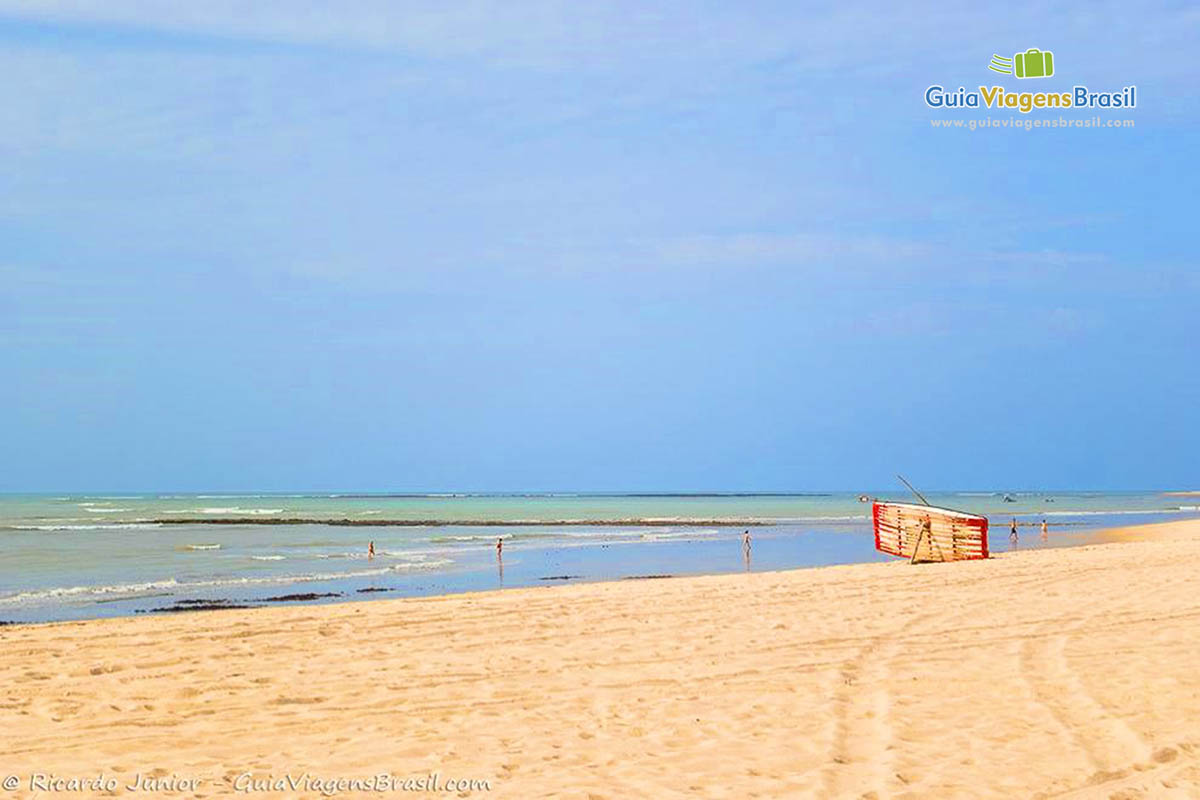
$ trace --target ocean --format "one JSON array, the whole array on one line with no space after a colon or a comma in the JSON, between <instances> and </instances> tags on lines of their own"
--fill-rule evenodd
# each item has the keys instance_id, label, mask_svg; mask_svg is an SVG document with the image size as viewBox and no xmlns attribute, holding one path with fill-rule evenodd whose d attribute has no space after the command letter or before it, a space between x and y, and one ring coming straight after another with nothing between
<instances>
[{"instance_id":1,"label":"ocean","mask_svg":"<svg viewBox=\"0 0 1200 800\"><path fill-rule=\"evenodd\" d=\"M590 581L793 568L889 559L874 551L869 506L857 493L801 494L267 494L0 495L0 623L61 620L293 602L331 602ZM1098 529L1200 515L1197 498L1156 492L1031 492L967 491L926 493L930 503L990 516L992 552L1009 550L1008 524L1014 516L1022 527L1017 547L1055 547L1089 543ZM905 492L871 493L882 499L911 500ZM1036 528L1044 518L1050 526L1049 540L1042 542ZM750 559L742 551L742 534L751 534Z\"/></svg>"}]
</instances>

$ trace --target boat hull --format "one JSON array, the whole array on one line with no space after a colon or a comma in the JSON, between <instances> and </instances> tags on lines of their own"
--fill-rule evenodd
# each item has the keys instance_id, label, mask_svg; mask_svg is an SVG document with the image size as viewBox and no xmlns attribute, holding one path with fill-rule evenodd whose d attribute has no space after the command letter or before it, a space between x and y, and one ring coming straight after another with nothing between
<instances>
[{"instance_id":1,"label":"boat hull","mask_svg":"<svg viewBox=\"0 0 1200 800\"><path fill-rule=\"evenodd\" d=\"M971 560L988 558L988 521L986 517L938 507L903 503L875 502L873 506L873 521L876 550L916 562Z\"/></svg>"}]
</instances>

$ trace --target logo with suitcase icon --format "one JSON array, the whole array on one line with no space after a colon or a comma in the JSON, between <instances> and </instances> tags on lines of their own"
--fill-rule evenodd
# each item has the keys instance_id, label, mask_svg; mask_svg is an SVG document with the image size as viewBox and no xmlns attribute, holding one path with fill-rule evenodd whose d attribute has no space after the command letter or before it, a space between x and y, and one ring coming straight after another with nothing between
<instances>
[{"instance_id":1,"label":"logo with suitcase icon","mask_svg":"<svg viewBox=\"0 0 1200 800\"><path fill-rule=\"evenodd\" d=\"M1054 73L1054 60L1052 51L1044 51L1037 48L1031 48L1023 52L1016 53L1011 58L997 55L993 55L988 68L994 72L1013 75L1019 79L1051 77Z\"/></svg>"}]
</instances>

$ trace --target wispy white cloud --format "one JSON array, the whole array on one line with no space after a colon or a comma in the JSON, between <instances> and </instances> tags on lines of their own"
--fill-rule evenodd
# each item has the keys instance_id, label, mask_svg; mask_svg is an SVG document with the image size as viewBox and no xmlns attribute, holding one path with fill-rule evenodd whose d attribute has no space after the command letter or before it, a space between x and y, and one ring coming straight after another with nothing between
<instances>
[{"instance_id":1,"label":"wispy white cloud","mask_svg":"<svg viewBox=\"0 0 1200 800\"><path fill-rule=\"evenodd\" d=\"M663 240L653 247L649 257L654 261L671 266L712 266L793 263L808 264L831 264L840 261L878 261L884 259L910 260L928 255L931 247L923 243L892 240L873 236L840 236L813 233L773 234L740 233L731 235L701 235Z\"/></svg>"},{"instance_id":2,"label":"wispy white cloud","mask_svg":"<svg viewBox=\"0 0 1200 800\"><path fill-rule=\"evenodd\" d=\"M344 3L213 0L201 4L152 0L2 0L0 13L50 22L120 25L146 29L288 43L397 51L430 58L477 58L492 62L544 67L593 65L637 67L649 63L757 64L766 61L816 71L865 70L882 75L916 64L938 64L947 60L1034 45L1061 48L1070 61L1095 69L1130 69L1118 47L1158 51L1160 58L1136 64L1141 73L1183 75L1184 59L1200 23L1195 9L1175 4L1071 4L1053 7L1031 2L988 7L951 7L930 1L900 6L867 2L809 4L802 8L751 3L701 6L686 2L582 4L556 0L513 3L484 0L467 4L365 0Z\"/></svg>"}]
</instances>

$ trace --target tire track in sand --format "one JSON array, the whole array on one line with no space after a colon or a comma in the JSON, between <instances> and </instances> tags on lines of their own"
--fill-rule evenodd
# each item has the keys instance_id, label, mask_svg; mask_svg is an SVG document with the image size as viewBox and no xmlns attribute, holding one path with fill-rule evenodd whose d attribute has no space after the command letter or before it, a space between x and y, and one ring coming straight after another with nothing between
<instances>
[{"instance_id":1,"label":"tire track in sand","mask_svg":"<svg viewBox=\"0 0 1200 800\"><path fill-rule=\"evenodd\" d=\"M905 788L898 775L894 754L894 734L891 716L893 700L889 687L894 683L894 663L902 644L892 632L868 639L836 672L832 692L835 713L827 765L822 776L820 796L836 798L881 798L891 796ZM919 628L924 622L939 616L934 613L920 613L905 621L905 628Z\"/></svg>"},{"instance_id":2,"label":"tire track in sand","mask_svg":"<svg viewBox=\"0 0 1200 800\"><path fill-rule=\"evenodd\" d=\"M1022 643L1020 650L1021 672L1031 689L1036 700L1045 707L1059 724L1064 736L1082 751L1094 769L1093 780L1115 779L1128 774L1136 765L1151 760L1151 746L1123 720L1109 712L1084 686L1078 674L1070 665L1065 651L1069 636L1065 633L1046 636L1034 636Z\"/></svg>"}]
</instances>

